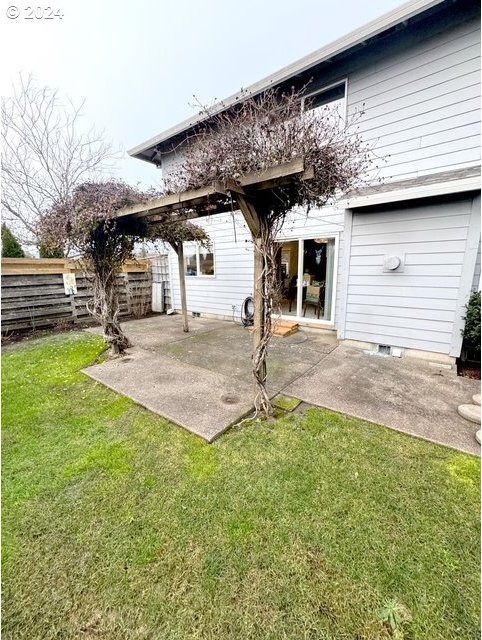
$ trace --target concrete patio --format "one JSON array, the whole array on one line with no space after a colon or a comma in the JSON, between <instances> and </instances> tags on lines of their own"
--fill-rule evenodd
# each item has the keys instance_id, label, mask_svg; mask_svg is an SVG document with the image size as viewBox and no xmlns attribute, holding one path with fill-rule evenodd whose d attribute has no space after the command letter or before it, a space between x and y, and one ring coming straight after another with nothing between
<instances>
[{"instance_id":1,"label":"concrete patio","mask_svg":"<svg viewBox=\"0 0 482 640\"><path fill-rule=\"evenodd\" d=\"M272 337L268 360L269 392L272 397L281 392L310 404L345 413L470 453L479 455L480 449L475 439L476 426L457 415L457 405L470 401L472 394L479 392L479 381L458 377L454 371L431 366L427 362L368 355L355 349L339 346L332 336L314 331L301 331L287 338ZM87 375L211 442L227 429L252 411L253 387L250 368L251 334L243 327L233 323L201 318L190 318L190 333L183 333L180 316L160 316L127 322L123 325L134 345L127 356L84 369ZM100 333L98 328L88 330Z\"/></svg>"}]
</instances>

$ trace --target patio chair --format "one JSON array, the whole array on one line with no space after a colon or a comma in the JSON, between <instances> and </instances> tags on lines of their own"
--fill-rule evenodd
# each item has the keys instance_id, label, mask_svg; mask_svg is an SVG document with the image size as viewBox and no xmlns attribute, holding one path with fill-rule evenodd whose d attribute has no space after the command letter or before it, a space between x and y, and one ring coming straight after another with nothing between
<instances>
[{"instance_id":1,"label":"patio chair","mask_svg":"<svg viewBox=\"0 0 482 640\"><path fill-rule=\"evenodd\" d=\"M298 276L294 275L289 283L288 289L287 292L287 297L289 304L289 313L291 313L293 300L294 301L296 299L297 293L297 277Z\"/></svg>"},{"instance_id":2,"label":"patio chair","mask_svg":"<svg viewBox=\"0 0 482 640\"><path fill-rule=\"evenodd\" d=\"M306 307L310 305L315 307L315 313L317 313L317 319L321 318L320 317L320 310L323 316L323 308L321 300L321 296L323 288L323 285L317 286L312 285L308 285L303 305L303 317L305 317L306 311Z\"/></svg>"}]
</instances>

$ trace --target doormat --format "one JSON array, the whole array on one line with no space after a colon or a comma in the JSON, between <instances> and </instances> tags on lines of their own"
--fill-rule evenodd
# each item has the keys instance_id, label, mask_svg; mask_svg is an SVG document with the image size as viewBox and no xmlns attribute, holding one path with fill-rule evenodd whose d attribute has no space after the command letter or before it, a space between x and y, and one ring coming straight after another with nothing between
<instances>
[{"instance_id":1,"label":"doormat","mask_svg":"<svg viewBox=\"0 0 482 640\"><path fill-rule=\"evenodd\" d=\"M291 335L295 333L299 330L299 324L290 321L282 320L275 324L275 329L274 327L273 335L282 337L286 337Z\"/></svg>"}]
</instances>

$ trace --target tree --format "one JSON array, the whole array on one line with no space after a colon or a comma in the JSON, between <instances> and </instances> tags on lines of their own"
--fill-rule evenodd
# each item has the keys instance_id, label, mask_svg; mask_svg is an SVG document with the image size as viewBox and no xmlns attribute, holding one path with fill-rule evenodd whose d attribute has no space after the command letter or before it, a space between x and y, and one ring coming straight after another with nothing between
<instances>
[{"instance_id":1,"label":"tree","mask_svg":"<svg viewBox=\"0 0 482 640\"><path fill-rule=\"evenodd\" d=\"M246 99L233 107L218 114L211 113L208 107L204 110L206 118L187 142L183 150L183 159L165 181L167 193L177 193L217 183L234 186L231 190L251 232L255 255L255 325L252 364L256 387L255 410L270 416L272 408L266 389L266 353L272 333L277 294L276 239L288 213L295 207L304 207L308 215L310 208L324 206L339 194L351 190L360 183L371 162L370 151L354 129L358 114L348 122L344 122L327 107L323 111L309 109L309 101L302 102L305 89L287 93L269 90L258 96ZM248 174L259 173L260 177L274 167L297 159L302 159L306 171L283 180L273 181L272 187L257 191L239 188L239 180Z\"/></svg>"},{"instance_id":2,"label":"tree","mask_svg":"<svg viewBox=\"0 0 482 640\"><path fill-rule=\"evenodd\" d=\"M17 229L22 244L38 245L38 225L46 212L67 200L80 183L96 180L106 170L110 160L116 157L110 144L106 143L101 135L93 129L82 132L80 122L84 103L76 105L69 101L62 102L57 90L38 86L32 76L20 76L18 85L12 87L12 96L4 99L2 105L2 145L3 149L1 165L2 181L2 217Z\"/></svg>"},{"instance_id":3,"label":"tree","mask_svg":"<svg viewBox=\"0 0 482 640\"><path fill-rule=\"evenodd\" d=\"M153 191L143 192L120 181L109 181L97 183L85 183L76 187L71 195L43 216L39 228L39 238L46 251L68 245L76 251L81 265L92 284L93 298L87 305L88 312L103 326L104 338L110 343L112 355L123 355L131 343L121 328L119 318L119 304L116 291L116 275L127 260L133 258L135 243L144 240L164 240L179 248L183 240L203 240L207 237L202 230L189 223L177 222L168 218L159 220L156 224L148 226L144 218L126 220L115 215L120 209L144 202L154 195Z\"/></svg>"},{"instance_id":4,"label":"tree","mask_svg":"<svg viewBox=\"0 0 482 640\"><path fill-rule=\"evenodd\" d=\"M39 224L39 239L42 247L47 251L68 245L77 253L81 265L92 284L93 298L87 304L88 311L102 326L105 339L110 343L112 355L122 355L130 345L129 340L122 330L118 316L120 311L116 288L116 275L126 260L132 257L135 243L146 236L146 226L141 219L138 223L130 223L128 230L122 218L116 219L114 215L118 209L141 202L149 196L122 182L111 181L102 183L85 183L76 187L72 194L53 206L48 213L44 214Z\"/></svg>"},{"instance_id":5,"label":"tree","mask_svg":"<svg viewBox=\"0 0 482 640\"><path fill-rule=\"evenodd\" d=\"M20 244L17 239L7 226L4 222L1 226L2 258L21 258L25 257L24 252Z\"/></svg>"}]
</instances>

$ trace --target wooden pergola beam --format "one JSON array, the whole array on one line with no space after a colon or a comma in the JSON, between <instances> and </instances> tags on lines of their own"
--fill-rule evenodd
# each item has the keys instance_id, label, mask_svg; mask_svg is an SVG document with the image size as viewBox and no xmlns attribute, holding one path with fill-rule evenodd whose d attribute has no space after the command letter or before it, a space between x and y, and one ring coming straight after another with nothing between
<instances>
[{"instance_id":1,"label":"wooden pergola beam","mask_svg":"<svg viewBox=\"0 0 482 640\"><path fill-rule=\"evenodd\" d=\"M157 198L147 202L121 209L116 216L127 220L146 217L149 224L154 224L168 214L180 221L198 218L221 213L232 210L234 200L241 211L251 234L255 248L254 255L254 319L253 344L255 351L261 340L263 325L263 317L264 259L263 260L261 235L262 225L262 213L257 206L257 194L264 190L274 189L287 184L294 178L309 180L314 177L313 167L305 168L304 158L296 158L289 162L271 167L263 171L246 174L238 180L219 181L203 188ZM187 331L187 316L183 248L181 244L177 251L184 324L184 330Z\"/></svg>"},{"instance_id":2,"label":"wooden pergola beam","mask_svg":"<svg viewBox=\"0 0 482 640\"><path fill-rule=\"evenodd\" d=\"M170 211L181 208L186 208L207 202L211 196L218 196L226 194L218 192L215 184L199 189L174 194L153 199L145 203L141 203L120 209L115 216L119 218L131 216L136 217L147 216L151 214Z\"/></svg>"},{"instance_id":3,"label":"wooden pergola beam","mask_svg":"<svg viewBox=\"0 0 482 640\"><path fill-rule=\"evenodd\" d=\"M200 189L192 190L153 199L148 202L122 208L115 216L119 218L132 218L147 217L154 222L153 216L174 212L202 206L207 206L204 213L201 208L194 217L201 217L229 211L231 207L230 194L239 194L244 195L246 191L257 191L271 189L286 183L294 176L302 174L302 179L311 179L313 175L313 169L305 170L303 158L297 158L289 162L273 166L263 171L246 174L237 181L216 182Z\"/></svg>"}]
</instances>

